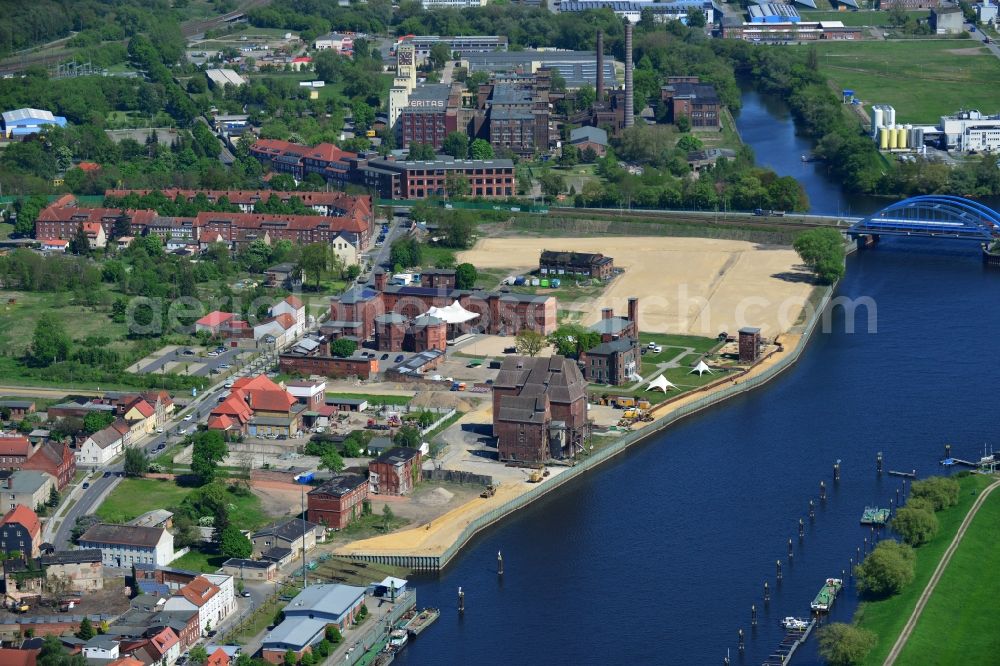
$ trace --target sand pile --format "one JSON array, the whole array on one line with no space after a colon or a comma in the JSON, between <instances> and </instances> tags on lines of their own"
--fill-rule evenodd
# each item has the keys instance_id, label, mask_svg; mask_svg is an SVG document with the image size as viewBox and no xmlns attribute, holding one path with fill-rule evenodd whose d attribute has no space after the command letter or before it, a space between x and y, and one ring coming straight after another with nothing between
<instances>
[{"instance_id":1,"label":"sand pile","mask_svg":"<svg viewBox=\"0 0 1000 666\"><path fill-rule=\"evenodd\" d=\"M439 487L433 490L419 499L418 501L420 504L436 506L442 506L447 504L453 499L454 494L447 490Z\"/></svg>"}]
</instances>

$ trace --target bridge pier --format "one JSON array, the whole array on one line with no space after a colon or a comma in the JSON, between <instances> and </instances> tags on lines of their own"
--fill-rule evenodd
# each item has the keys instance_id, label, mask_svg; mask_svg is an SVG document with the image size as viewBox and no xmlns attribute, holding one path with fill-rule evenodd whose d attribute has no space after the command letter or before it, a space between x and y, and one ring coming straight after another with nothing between
<instances>
[{"instance_id":1,"label":"bridge pier","mask_svg":"<svg viewBox=\"0 0 1000 666\"><path fill-rule=\"evenodd\" d=\"M983 259L984 265L991 267L1000 268L1000 250L993 252L989 252L989 244L985 243L982 245Z\"/></svg>"}]
</instances>

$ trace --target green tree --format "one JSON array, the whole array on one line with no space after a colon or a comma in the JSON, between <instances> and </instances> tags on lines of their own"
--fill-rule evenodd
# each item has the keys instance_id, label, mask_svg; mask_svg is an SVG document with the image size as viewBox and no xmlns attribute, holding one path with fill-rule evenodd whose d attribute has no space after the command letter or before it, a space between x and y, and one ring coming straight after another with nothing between
<instances>
[{"instance_id":1,"label":"green tree","mask_svg":"<svg viewBox=\"0 0 1000 666\"><path fill-rule=\"evenodd\" d=\"M910 546L889 540L879 543L861 564L855 567L855 574L859 591L873 599L895 595L913 580L915 567L915 554Z\"/></svg>"},{"instance_id":2,"label":"green tree","mask_svg":"<svg viewBox=\"0 0 1000 666\"><path fill-rule=\"evenodd\" d=\"M78 630L75 634L77 638L84 641L88 641L96 635L96 632L89 617L85 616L81 622Z\"/></svg>"},{"instance_id":3,"label":"green tree","mask_svg":"<svg viewBox=\"0 0 1000 666\"><path fill-rule=\"evenodd\" d=\"M576 324L566 324L559 327L548 337L548 341L555 349L559 355L570 357L577 357L580 353L585 352L600 344L601 339L599 334Z\"/></svg>"},{"instance_id":4,"label":"green tree","mask_svg":"<svg viewBox=\"0 0 1000 666\"><path fill-rule=\"evenodd\" d=\"M537 177L544 195L551 197L555 197L565 191L566 187L566 181L563 174L550 170L546 170Z\"/></svg>"},{"instance_id":5,"label":"green tree","mask_svg":"<svg viewBox=\"0 0 1000 666\"><path fill-rule=\"evenodd\" d=\"M383 531L388 531L389 528L395 517L393 511L386 503L383 507L382 516L382 523Z\"/></svg>"},{"instance_id":6,"label":"green tree","mask_svg":"<svg viewBox=\"0 0 1000 666\"><path fill-rule=\"evenodd\" d=\"M118 238L130 236L132 231L131 227L132 221L126 210L123 209L115 219L112 234L112 238Z\"/></svg>"},{"instance_id":7,"label":"green tree","mask_svg":"<svg viewBox=\"0 0 1000 666\"><path fill-rule=\"evenodd\" d=\"M335 474L342 472L345 468L345 464L340 454L335 449L330 449L320 457L320 468L326 469Z\"/></svg>"},{"instance_id":8,"label":"green tree","mask_svg":"<svg viewBox=\"0 0 1000 666\"><path fill-rule=\"evenodd\" d=\"M72 342L61 321L51 313L43 313L39 318L36 324L30 354L30 359L34 365L44 367L68 359Z\"/></svg>"},{"instance_id":9,"label":"green tree","mask_svg":"<svg viewBox=\"0 0 1000 666\"><path fill-rule=\"evenodd\" d=\"M228 558L248 558L252 555L253 547L249 539L234 525L227 525L222 532L220 542L220 552L223 557Z\"/></svg>"},{"instance_id":10,"label":"green tree","mask_svg":"<svg viewBox=\"0 0 1000 666\"><path fill-rule=\"evenodd\" d=\"M150 459L144 448L138 447L131 447L126 450L124 465L124 471L127 476L132 477L142 477L149 471Z\"/></svg>"},{"instance_id":11,"label":"green tree","mask_svg":"<svg viewBox=\"0 0 1000 666\"><path fill-rule=\"evenodd\" d=\"M794 240L793 247L805 264L811 269L816 272L821 281L831 284L843 277L845 252L843 238L836 229L828 228L811 229L802 233Z\"/></svg>"},{"instance_id":12,"label":"green tree","mask_svg":"<svg viewBox=\"0 0 1000 666\"><path fill-rule=\"evenodd\" d=\"M283 660L284 666L296 666L298 659L295 652L290 649L285 652Z\"/></svg>"},{"instance_id":13,"label":"green tree","mask_svg":"<svg viewBox=\"0 0 1000 666\"><path fill-rule=\"evenodd\" d=\"M429 56L429 61L434 69L439 69L443 68L446 62L451 59L452 54L446 43L442 42L437 42L432 47Z\"/></svg>"},{"instance_id":14,"label":"green tree","mask_svg":"<svg viewBox=\"0 0 1000 666\"><path fill-rule=\"evenodd\" d=\"M317 290L321 288L322 278L327 271L331 260L331 254L329 246L324 243L313 243L302 248L298 264L299 268L303 271L307 279L311 277L314 280Z\"/></svg>"},{"instance_id":15,"label":"green tree","mask_svg":"<svg viewBox=\"0 0 1000 666\"><path fill-rule=\"evenodd\" d=\"M80 224L77 229L73 237L68 244L68 249L72 254L81 256L89 254L90 250L89 240L82 224Z\"/></svg>"},{"instance_id":16,"label":"green tree","mask_svg":"<svg viewBox=\"0 0 1000 666\"><path fill-rule=\"evenodd\" d=\"M421 434L418 428L411 426L402 426L397 432L393 438L393 442L397 445L412 448L418 448L421 444Z\"/></svg>"},{"instance_id":17,"label":"green tree","mask_svg":"<svg viewBox=\"0 0 1000 666\"><path fill-rule=\"evenodd\" d=\"M351 104L352 116L356 133L365 133L372 125L375 119L375 110L363 100L357 100Z\"/></svg>"},{"instance_id":18,"label":"green tree","mask_svg":"<svg viewBox=\"0 0 1000 666\"><path fill-rule=\"evenodd\" d=\"M818 632L819 650L820 654L830 666L854 666L862 663L876 644L877 636L872 632L850 624L840 623L833 623L821 628Z\"/></svg>"},{"instance_id":19,"label":"green tree","mask_svg":"<svg viewBox=\"0 0 1000 666\"><path fill-rule=\"evenodd\" d=\"M939 527L938 520L932 510L918 505L913 507L909 503L897 511L891 522L892 528L903 537L904 541L911 546L916 547L928 542L937 534Z\"/></svg>"},{"instance_id":20,"label":"green tree","mask_svg":"<svg viewBox=\"0 0 1000 666\"><path fill-rule=\"evenodd\" d=\"M36 660L37 666L87 666L87 660L80 654L70 656L66 649L62 644L58 636L54 634L49 634L44 637L42 646Z\"/></svg>"},{"instance_id":21,"label":"green tree","mask_svg":"<svg viewBox=\"0 0 1000 666\"><path fill-rule=\"evenodd\" d=\"M478 277L477 271L474 265L470 263L463 263L456 266L456 289L473 289Z\"/></svg>"},{"instance_id":22,"label":"green tree","mask_svg":"<svg viewBox=\"0 0 1000 666\"><path fill-rule=\"evenodd\" d=\"M325 631L325 639L333 644L339 644L344 639L338 627L334 625L328 625Z\"/></svg>"},{"instance_id":23,"label":"green tree","mask_svg":"<svg viewBox=\"0 0 1000 666\"><path fill-rule=\"evenodd\" d=\"M411 143L408 150L408 159L418 161L429 161L434 160L436 156L436 152L434 148L431 144L423 143Z\"/></svg>"},{"instance_id":24,"label":"green tree","mask_svg":"<svg viewBox=\"0 0 1000 666\"><path fill-rule=\"evenodd\" d=\"M468 248L471 244L475 225L471 215L464 211L451 211L451 213L440 218L438 225L443 237L441 243L447 247L462 249ZM467 184L468 180L463 178Z\"/></svg>"},{"instance_id":25,"label":"green tree","mask_svg":"<svg viewBox=\"0 0 1000 666\"><path fill-rule=\"evenodd\" d=\"M691 128L691 124L690 120L688 116L683 114L675 119L675 125L679 132L684 133L689 132Z\"/></svg>"},{"instance_id":26,"label":"green tree","mask_svg":"<svg viewBox=\"0 0 1000 666\"><path fill-rule=\"evenodd\" d=\"M193 436L193 442L191 470L198 478L202 486L209 484L219 475L218 465L228 454L228 448L221 433L215 430L200 431Z\"/></svg>"},{"instance_id":27,"label":"green tree","mask_svg":"<svg viewBox=\"0 0 1000 666\"><path fill-rule=\"evenodd\" d=\"M494 158L495 156L493 148L489 142L478 137L477 139L473 140L469 148L472 159L479 160L489 160Z\"/></svg>"},{"instance_id":28,"label":"green tree","mask_svg":"<svg viewBox=\"0 0 1000 666\"><path fill-rule=\"evenodd\" d=\"M688 27L695 28L702 28L706 27L707 19L703 10L697 7L692 7L687 10L686 24Z\"/></svg>"},{"instance_id":29,"label":"green tree","mask_svg":"<svg viewBox=\"0 0 1000 666\"><path fill-rule=\"evenodd\" d=\"M355 341L345 338L339 338L330 343L330 352L332 356L339 358L345 358L353 355L357 348L357 345Z\"/></svg>"},{"instance_id":30,"label":"green tree","mask_svg":"<svg viewBox=\"0 0 1000 666\"><path fill-rule=\"evenodd\" d=\"M517 353L531 357L536 356L542 349L545 346L546 340L545 336L533 330L525 329L516 335L515 340L515 346Z\"/></svg>"},{"instance_id":31,"label":"green tree","mask_svg":"<svg viewBox=\"0 0 1000 666\"><path fill-rule=\"evenodd\" d=\"M678 141L677 146L678 149L688 152L701 150L704 146L703 142L697 136L690 134L686 134Z\"/></svg>"},{"instance_id":32,"label":"green tree","mask_svg":"<svg viewBox=\"0 0 1000 666\"><path fill-rule=\"evenodd\" d=\"M564 144L558 161L560 165L569 167L578 164L580 157L580 152L578 148L571 144Z\"/></svg>"},{"instance_id":33,"label":"green tree","mask_svg":"<svg viewBox=\"0 0 1000 666\"><path fill-rule=\"evenodd\" d=\"M54 508L58 506L60 502L60 494L56 487L52 486L50 490L49 497L47 502L47 506Z\"/></svg>"},{"instance_id":34,"label":"green tree","mask_svg":"<svg viewBox=\"0 0 1000 666\"><path fill-rule=\"evenodd\" d=\"M931 477L926 479L913 482L911 486L909 504L915 499L924 499L932 506L935 512L957 504L960 490L960 486L957 480L947 477Z\"/></svg>"},{"instance_id":35,"label":"green tree","mask_svg":"<svg viewBox=\"0 0 1000 666\"><path fill-rule=\"evenodd\" d=\"M197 664L205 664L207 661L209 656L206 649L203 645L196 645L191 648L188 654L189 662Z\"/></svg>"},{"instance_id":36,"label":"green tree","mask_svg":"<svg viewBox=\"0 0 1000 666\"><path fill-rule=\"evenodd\" d=\"M16 220L14 230L16 234L24 236L30 236L34 231L34 224L38 215L48 204L46 197L38 195L34 195L26 199L20 198L15 202L14 206L16 214Z\"/></svg>"},{"instance_id":37,"label":"green tree","mask_svg":"<svg viewBox=\"0 0 1000 666\"><path fill-rule=\"evenodd\" d=\"M588 83L586 83L577 90L575 104L577 110L582 111L591 108L596 100L596 91L593 86Z\"/></svg>"},{"instance_id":38,"label":"green tree","mask_svg":"<svg viewBox=\"0 0 1000 666\"><path fill-rule=\"evenodd\" d=\"M468 136L463 132L454 131L448 134L445 138L442 145L442 152L457 159L464 159L468 156L469 144Z\"/></svg>"},{"instance_id":39,"label":"green tree","mask_svg":"<svg viewBox=\"0 0 1000 666\"><path fill-rule=\"evenodd\" d=\"M106 412L94 412L87 413L83 420L83 429L89 434L97 432L105 428L113 423L115 419L113 414Z\"/></svg>"}]
</instances>

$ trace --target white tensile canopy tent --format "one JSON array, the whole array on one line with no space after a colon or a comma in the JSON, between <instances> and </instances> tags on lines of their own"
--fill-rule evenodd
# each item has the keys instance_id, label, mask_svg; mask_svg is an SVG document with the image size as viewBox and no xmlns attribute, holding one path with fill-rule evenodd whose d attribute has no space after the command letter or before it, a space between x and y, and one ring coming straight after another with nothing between
<instances>
[{"instance_id":1,"label":"white tensile canopy tent","mask_svg":"<svg viewBox=\"0 0 1000 666\"><path fill-rule=\"evenodd\" d=\"M456 300L452 304L442 308L432 307L427 311L426 315L438 318L449 324L460 324L479 317L478 313L472 312L467 310Z\"/></svg>"},{"instance_id":2,"label":"white tensile canopy tent","mask_svg":"<svg viewBox=\"0 0 1000 666\"><path fill-rule=\"evenodd\" d=\"M705 360L701 360L693 369L690 374L698 373L700 376L707 372L710 374L715 374L704 361Z\"/></svg>"},{"instance_id":3,"label":"white tensile canopy tent","mask_svg":"<svg viewBox=\"0 0 1000 666\"><path fill-rule=\"evenodd\" d=\"M671 388L678 388L673 383L666 379L662 374L650 382L646 390L659 390L665 393Z\"/></svg>"}]
</instances>

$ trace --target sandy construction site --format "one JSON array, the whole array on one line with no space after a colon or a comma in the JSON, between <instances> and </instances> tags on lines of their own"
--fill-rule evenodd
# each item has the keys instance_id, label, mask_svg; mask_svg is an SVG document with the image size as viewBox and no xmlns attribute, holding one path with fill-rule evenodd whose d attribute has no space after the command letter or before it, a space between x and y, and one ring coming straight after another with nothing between
<instances>
[{"instance_id":1,"label":"sandy construction site","mask_svg":"<svg viewBox=\"0 0 1000 666\"><path fill-rule=\"evenodd\" d=\"M479 241L474 248L459 254L458 261L471 263L480 268L510 268L513 274L537 270L540 252L545 249L594 253L599 252L613 258L616 266L625 269L598 298L575 301L560 298L560 309L580 311L580 323L590 324L598 321L602 307L613 307L617 313L625 313L628 297L640 297L640 327L643 331L713 336L724 330L732 333L744 326L761 327L763 336L770 337L786 331L795 324L812 289L812 278L792 248L760 245L744 241L671 237L591 237L584 238L488 238Z\"/></svg>"}]
</instances>

